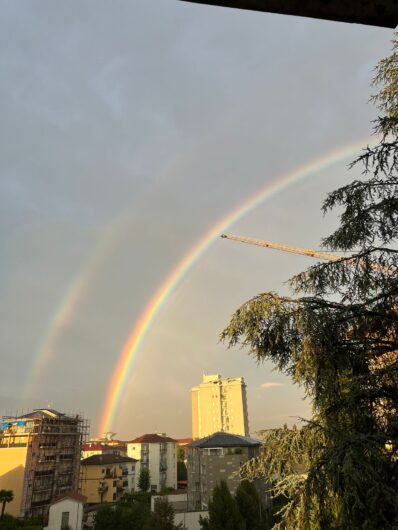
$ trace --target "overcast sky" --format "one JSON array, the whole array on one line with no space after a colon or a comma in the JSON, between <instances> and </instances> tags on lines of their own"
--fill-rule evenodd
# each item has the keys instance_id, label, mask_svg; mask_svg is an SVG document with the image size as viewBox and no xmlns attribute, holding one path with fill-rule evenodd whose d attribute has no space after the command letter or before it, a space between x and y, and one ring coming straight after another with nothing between
<instances>
[{"instance_id":1,"label":"overcast sky","mask_svg":"<svg viewBox=\"0 0 398 530\"><path fill-rule=\"evenodd\" d=\"M124 343L149 298L186 252L216 221L274 178L330 150L369 136L376 110L368 103L373 66L390 51L391 30L188 4L174 0L88 0L84 2L0 0L0 168L0 306L2 373L0 412L5 414L49 404L62 411L83 411L95 435L107 385ZM307 259L218 240L208 250L170 298L151 329L133 365L113 429L124 439L148 432L166 432L173 437L191 435L190 388L201 381L203 371L246 378L251 431L295 422L297 417L311 414L300 390L266 364L258 366L243 350L227 351L217 338L234 310L249 297L266 290L287 292L285 280L311 263ZM336 225L336 215L321 216L320 207L325 194L359 174L347 171L345 160L278 194L234 225L230 232L314 248ZM54 318L77 278L81 283L72 311L54 340L52 357L36 377L34 370Z\"/></svg>"}]
</instances>

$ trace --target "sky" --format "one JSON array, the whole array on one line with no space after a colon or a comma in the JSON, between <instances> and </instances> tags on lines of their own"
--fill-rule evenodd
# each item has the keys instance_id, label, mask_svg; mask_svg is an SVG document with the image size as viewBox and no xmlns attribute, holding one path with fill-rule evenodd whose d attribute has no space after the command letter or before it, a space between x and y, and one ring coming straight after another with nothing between
<instances>
[{"instance_id":1,"label":"sky","mask_svg":"<svg viewBox=\"0 0 398 530\"><path fill-rule=\"evenodd\" d=\"M190 4L174 0L92 0L73 2L0 0L2 16L0 20L0 303L2 374L0 414L12 414L48 405L64 412L81 412L90 422L92 435L97 434L106 391L124 343L153 293L199 238L220 219L274 179L326 153L369 137L377 111L369 101L374 65L389 53L392 30ZM250 431L290 424L310 416L310 406L301 390L266 363L258 365L248 352L219 343L219 335L238 306L259 292L274 291L288 295L287 279L311 264L310 259L216 239L167 299L134 360L111 429L125 440L151 431L178 437L191 435L190 388L200 383L203 373L218 373L226 377L244 376L247 385ZM322 239L338 225L338 211L323 217L319 208L327 193L359 176L360 169L348 171L345 159L281 191L231 226L229 232L317 249Z\"/></svg>"}]
</instances>

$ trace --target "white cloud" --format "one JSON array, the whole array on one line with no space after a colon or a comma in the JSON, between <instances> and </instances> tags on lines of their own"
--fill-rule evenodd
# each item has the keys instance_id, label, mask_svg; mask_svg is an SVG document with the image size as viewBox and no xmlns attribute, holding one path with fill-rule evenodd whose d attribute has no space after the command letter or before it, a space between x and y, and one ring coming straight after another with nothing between
<instances>
[{"instance_id":1,"label":"white cloud","mask_svg":"<svg viewBox=\"0 0 398 530\"><path fill-rule=\"evenodd\" d=\"M283 383L275 382L266 382L261 385L261 388L265 389L269 389L279 387L284 386Z\"/></svg>"}]
</instances>

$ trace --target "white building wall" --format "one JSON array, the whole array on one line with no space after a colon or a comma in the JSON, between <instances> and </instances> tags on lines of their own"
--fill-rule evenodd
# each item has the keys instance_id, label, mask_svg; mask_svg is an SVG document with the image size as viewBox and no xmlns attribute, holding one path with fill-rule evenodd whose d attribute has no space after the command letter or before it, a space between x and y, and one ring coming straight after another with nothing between
<instances>
[{"instance_id":1,"label":"white building wall","mask_svg":"<svg viewBox=\"0 0 398 530\"><path fill-rule=\"evenodd\" d=\"M136 463L134 463L126 462L121 464L122 471L123 469L127 469L127 475L122 474L123 482L127 481L128 482L127 489L125 486L125 491L132 492L132 491L136 491L137 487L136 486L136 477L137 467L138 461L136 465Z\"/></svg>"},{"instance_id":2,"label":"white building wall","mask_svg":"<svg viewBox=\"0 0 398 530\"><path fill-rule=\"evenodd\" d=\"M149 465L150 475L151 491L155 485L156 491L160 491L161 488L160 483L159 469L160 463L160 444L156 443L149 443Z\"/></svg>"},{"instance_id":3,"label":"white building wall","mask_svg":"<svg viewBox=\"0 0 398 530\"><path fill-rule=\"evenodd\" d=\"M62 512L69 512L69 527L73 530L82 530L83 507L83 503L77 501L72 499L65 498L50 506L49 513L49 519L48 526L42 530L60 530L62 521Z\"/></svg>"},{"instance_id":4,"label":"white building wall","mask_svg":"<svg viewBox=\"0 0 398 530\"><path fill-rule=\"evenodd\" d=\"M169 442L167 445L167 486L172 488L177 489L177 447L176 443Z\"/></svg>"},{"instance_id":5,"label":"white building wall","mask_svg":"<svg viewBox=\"0 0 398 530\"><path fill-rule=\"evenodd\" d=\"M208 517L208 511L197 511L193 512L185 512L175 513L174 524L177 525L182 522L183 528L187 530L200 530L201 528L199 521L201 515L202 518Z\"/></svg>"},{"instance_id":6,"label":"white building wall","mask_svg":"<svg viewBox=\"0 0 398 530\"><path fill-rule=\"evenodd\" d=\"M150 472L150 485L156 487L156 492L160 492L161 488L160 469L160 443L148 443L149 453L149 461L148 468ZM176 442L168 442L166 445L166 458L167 462L166 483L166 487L177 488L177 465ZM128 443L127 448L127 455L130 457L141 461L142 451L142 443ZM143 464L139 461L136 465L135 470L135 490L138 490L138 482L141 468Z\"/></svg>"}]
</instances>

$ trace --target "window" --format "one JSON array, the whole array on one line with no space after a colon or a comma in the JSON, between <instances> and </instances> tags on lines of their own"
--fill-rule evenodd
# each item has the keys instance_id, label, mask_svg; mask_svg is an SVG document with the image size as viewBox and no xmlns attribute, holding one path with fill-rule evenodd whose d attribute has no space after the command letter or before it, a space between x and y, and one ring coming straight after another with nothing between
<instances>
[{"instance_id":1,"label":"window","mask_svg":"<svg viewBox=\"0 0 398 530\"><path fill-rule=\"evenodd\" d=\"M69 518L70 512L62 512L61 519L61 528L63 528L69 526Z\"/></svg>"}]
</instances>

